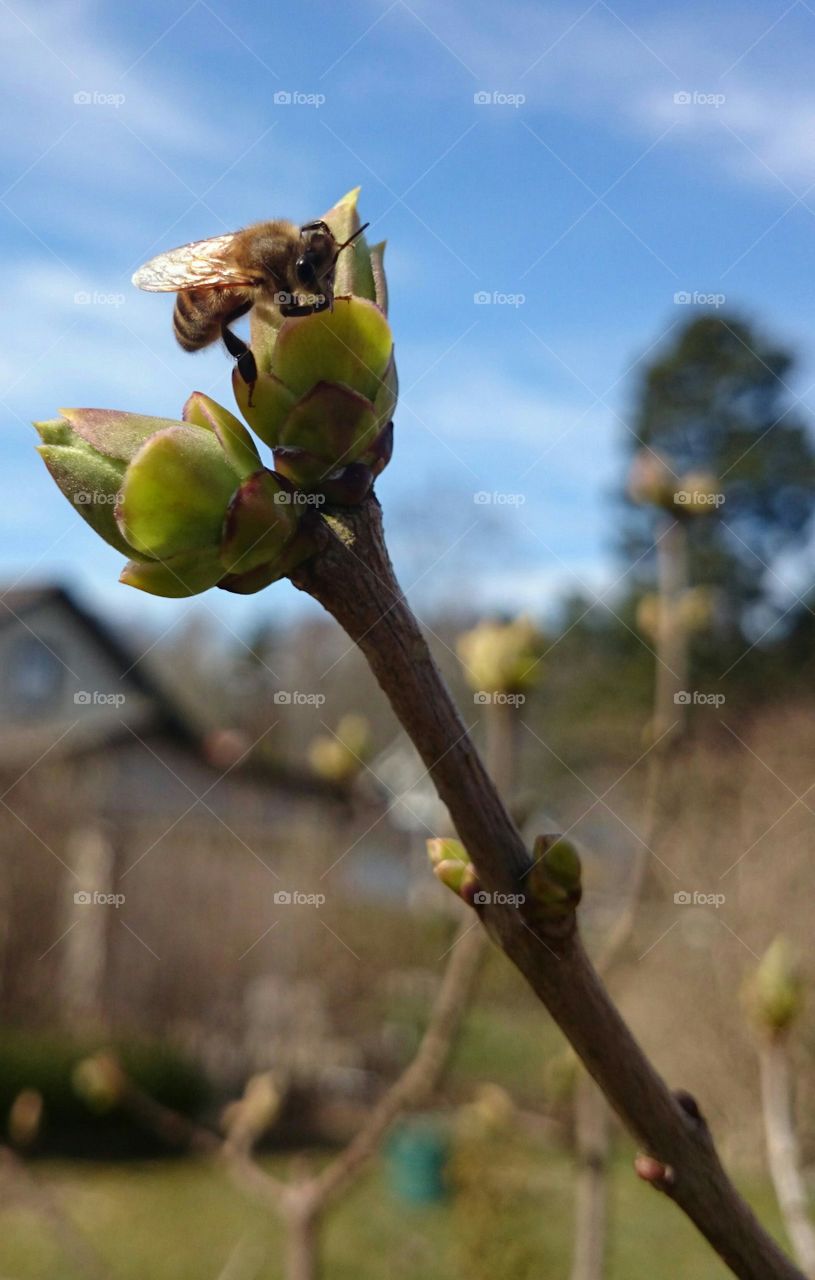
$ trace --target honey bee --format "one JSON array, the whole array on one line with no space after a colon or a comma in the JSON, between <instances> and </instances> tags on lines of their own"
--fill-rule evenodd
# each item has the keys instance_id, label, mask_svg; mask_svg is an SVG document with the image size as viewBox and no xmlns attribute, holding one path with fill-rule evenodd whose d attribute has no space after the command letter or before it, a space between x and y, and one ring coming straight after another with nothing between
<instances>
[{"instance_id":1,"label":"honey bee","mask_svg":"<svg viewBox=\"0 0 815 1280\"><path fill-rule=\"evenodd\" d=\"M256 363L249 346L228 327L261 300L278 306L283 317L302 316L333 308L335 268L339 255L368 227L367 223L339 246L329 226L321 219L299 227L288 221L280 219L255 224L239 231L190 243L156 256L136 271L131 283L148 292L177 292L173 320L174 336L185 351L197 351L221 339L243 378L250 385L257 379Z\"/></svg>"}]
</instances>

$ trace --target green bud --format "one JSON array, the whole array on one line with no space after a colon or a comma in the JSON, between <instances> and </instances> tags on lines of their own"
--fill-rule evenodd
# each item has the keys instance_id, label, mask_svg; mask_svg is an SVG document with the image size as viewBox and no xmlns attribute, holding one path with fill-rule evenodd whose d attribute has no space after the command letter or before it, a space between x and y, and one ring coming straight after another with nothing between
<instances>
[{"instance_id":1,"label":"green bud","mask_svg":"<svg viewBox=\"0 0 815 1280\"><path fill-rule=\"evenodd\" d=\"M554 915L573 913L582 896L582 871L580 858L576 846L561 836L543 835L536 838L533 848L533 865L528 874L525 881L530 897L535 905Z\"/></svg>"},{"instance_id":2,"label":"green bud","mask_svg":"<svg viewBox=\"0 0 815 1280\"><path fill-rule=\"evenodd\" d=\"M183 422L105 410L64 410L61 419L36 424L43 442L39 450L60 489L93 528L114 547L131 557L121 576L122 582L153 594L175 598L193 595L220 584L231 590L255 590L290 569L313 550L308 540L297 537L303 508L295 507L288 482L263 469L251 436L237 418L208 397L196 392L185 405Z\"/></svg>"},{"instance_id":3,"label":"green bud","mask_svg":"<svg viewBox=\"0 0 815 1280\"><path fill-rule=\"evenodd\" d=\"M116 512L116 518L123 535L132 546L151 559L167 559L181 553L217 545L226 509L235 490L237 477L213 433L194 426L178 424L158 431L150 437L131 461L125 473Z\"/></svg>"},{"instance_id":4,"label":"green bud","mask_svg":"<svg viewBox=\"0 0 815 1280\"><path fill-rule=\"evenodd\" d=\"M213 431L217 437L225 455L235 472L245 478L262 468L261 458L250 434L245 427L232 413L203 393L194 392L187 401L182 412L183 420Z\"/></svg>"},{"instance_id":5,"label":"green bud","mask_svg":"<svg viewBox=\"0 0 815 1280\"><path fill-rule=\"evenodd\" d=\"M765 953L756 970L745 986L743 993L743 999L749 1014L760 1029L773 1035L779 1035L790 1029L802 1011L804 992L800 974L789 942L783 937L777 937Z\"/></svg>"},{"instance_id":6,"label":"green bud","mask_svg":"<svg viewBox=\"0 0 815 1280\"><path fill-rule=\"evenodd\" d=\"M453 838L433 838L426 841L428 853L434 873L438 879L460 897L471 904L473 895L478 888L478 880L468 854L461 842Z\"/></svg>"}]
</instances>

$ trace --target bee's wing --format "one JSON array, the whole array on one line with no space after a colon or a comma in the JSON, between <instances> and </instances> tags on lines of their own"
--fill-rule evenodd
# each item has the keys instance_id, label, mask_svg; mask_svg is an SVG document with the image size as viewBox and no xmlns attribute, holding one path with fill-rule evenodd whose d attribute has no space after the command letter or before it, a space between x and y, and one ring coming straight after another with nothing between
<instances>
[{"instance_id":1,"label":"bee's wing","mask_svg":"<svg viewBox=\"0 0 815 1280\"><path fill-rule=\"evenodd\" d=\"M232 263L230 252L235 236L231 233L187 244L157 256L138 269L132 278L132 283L144 291L173 292L194 288L240 286L250 285L254 282Z\"/></svg>"}]
</instances>

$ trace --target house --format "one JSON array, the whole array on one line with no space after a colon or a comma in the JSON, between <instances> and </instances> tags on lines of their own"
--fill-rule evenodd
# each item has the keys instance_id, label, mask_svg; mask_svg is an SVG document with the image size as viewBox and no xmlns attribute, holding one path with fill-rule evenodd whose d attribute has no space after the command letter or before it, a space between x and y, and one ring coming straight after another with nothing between
<instances>
[{"instance_id":1,"label":"house","mask_svg":"<svg viewBox=\"0 0 815 1280\"><path fill-rule=\"evenodd\" d=\"M92 614L63 585L0 593L0 845L6 870L5 890L0 889L0 1010L7 1019L77 1026L99 1024L184 1037L205 1055L217 1041L221 1074L240 1073L250 1041L254 1066L262 1058L251 992L272 973L278 990L285 990L288 976L339 969L356 950L347 940L348 899L357 913L366 888L352 873L355 866L409 857L407 837L395 827L380 796L353 804L346 793L295 764L257 760L250 741L213 717L206 691L197 699L185 698L158 673L150 652ZM263 1028L275 1022L267 1007Z\"/></svg>"}]
</instances>

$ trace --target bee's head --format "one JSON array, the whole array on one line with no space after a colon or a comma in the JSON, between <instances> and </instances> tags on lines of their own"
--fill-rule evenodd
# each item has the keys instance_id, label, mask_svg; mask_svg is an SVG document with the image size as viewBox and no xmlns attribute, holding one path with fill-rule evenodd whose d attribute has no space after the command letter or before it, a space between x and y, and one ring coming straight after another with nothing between
<instances>
[{"instance_id":1,"label":"bee's head","mask_svg":"<svg viewBox=\"0 0 815 1280\"><path fill-rule=\"evenodd\" d=\"M298 283L305 288L315 290L325 283L330 282L336 260L336 241L328 225L321 220L301 226L301 252L295 265Z\"/></svg>"}]
</instances>

